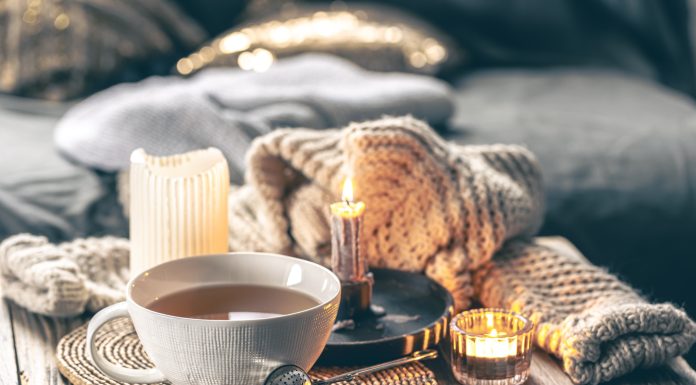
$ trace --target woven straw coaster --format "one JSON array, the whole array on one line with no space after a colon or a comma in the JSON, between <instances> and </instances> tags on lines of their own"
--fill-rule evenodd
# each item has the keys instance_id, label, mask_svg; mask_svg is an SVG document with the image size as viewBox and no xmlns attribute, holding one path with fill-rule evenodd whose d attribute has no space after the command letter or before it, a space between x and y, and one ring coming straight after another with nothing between
<instances>
[{"instance_id":1,"label":"woven straw coaster","mask_svg":"<svg viewBox=\"0 0 696 385\"><path fill-rule=\"evenodd\" d=\"M110 379L93 365L86 356L86 333L87 325L84 325L63 337L58 344L56 353L59 371L74 385L122 385L123 383ZM153 367L139 341L130 320L126 318L111 321L105 325L97 332L96 345L108 361L130 368L144 368ZM353 380L348 384L355 385L436 385L435 375L431 371L420 363L414 363L399 367L385 370ZM352 368L316 367L309 373L313 379L324 379L348 371Z\"/></svg>"}]
</instances>

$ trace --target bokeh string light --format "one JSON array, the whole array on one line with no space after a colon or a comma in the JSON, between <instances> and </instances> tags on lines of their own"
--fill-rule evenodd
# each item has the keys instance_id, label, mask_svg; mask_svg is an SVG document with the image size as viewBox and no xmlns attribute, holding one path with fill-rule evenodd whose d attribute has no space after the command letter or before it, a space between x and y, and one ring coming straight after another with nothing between
<instances>
[{"instance_id":1,"label":"bokeh string light","mask_svg":"<svg viewBox=\"0 0 696 385\"><path fill-rule=\"evenodd\" d=\"M188 75L208 66L235 66L245 70L263 72L269 69L278 57L288 56L303 52L330 52L365 49L377 52L385 50L400 52L401 68L394 68L414 72L435 73L450 55L446 43L421 28L400 22L386 22L374 20L363 10L322 11L309 12L305 15L265 21L239 29L229 31L177 62L176 69L179 74Z\"/></svg>"}]
</instances>

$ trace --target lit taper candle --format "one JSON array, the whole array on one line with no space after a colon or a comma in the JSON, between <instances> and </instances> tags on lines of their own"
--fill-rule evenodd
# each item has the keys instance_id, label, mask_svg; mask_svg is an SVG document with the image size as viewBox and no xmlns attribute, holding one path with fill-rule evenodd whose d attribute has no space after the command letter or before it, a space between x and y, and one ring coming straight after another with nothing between
<instances>
[{"instance_id":1,"label":"lit taper candle","mask_svg":"<svg viewBox=\"0 0 696 385\"><path fill-rule=\"evenodd\" d=\"M354 200L354 196L352 180L348 178L344 183L341 201L331 204L332 260L332 269L342 282L342 298L338 316L338 320L352 319L368 312L371 304L373 277L369 272L367 260L361 250L361 230L366 207L364 203Z\"/></svg>"},{"instance_id":2,"label":"lit taper candle","mask_svg":"<svg viewBox=\"0 0 696 385\"><path fill-rule=\"evenodd\" d=\"M366 205L361 201L355 202L352 181L349 177L344 183L342 194L342 201L331 204L332 242L332 269L342 282L358 282L364 280L368 271L366 262L360 250L361 230Z\"/></svg>"}]
</instances>

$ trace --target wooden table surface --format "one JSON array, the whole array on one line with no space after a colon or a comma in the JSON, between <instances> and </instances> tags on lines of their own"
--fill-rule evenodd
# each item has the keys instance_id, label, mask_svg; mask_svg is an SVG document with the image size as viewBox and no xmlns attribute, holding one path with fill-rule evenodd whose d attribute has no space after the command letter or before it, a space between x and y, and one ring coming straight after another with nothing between
<instances>
[{"instance_id":1,"label":"wooden table surface","mask_svg":"<svg viewBox=\"0 0 696 385\"><path fill-rule=\"evenodd\" d=\"M88 320L88 316L69 318L57 318L41 316L27 311L8 300L1 300L0 305L0 385L63 385L69 382L59 374L54 356L55 348L60 338ZM616 385L696 384L696 372L680 357L659 368L639 370L609 383ZM573 385L560 368L558 361L541 351L536 351L533 356L531 374L528 385ZM446 361L442 357L426 363L435 372L439 385L454 385L458 383L453 379ZM556 239L551 241L561 248L566 247L566 252L578 253L570 244L559 244Z\"/></svg>"}]
</instances>

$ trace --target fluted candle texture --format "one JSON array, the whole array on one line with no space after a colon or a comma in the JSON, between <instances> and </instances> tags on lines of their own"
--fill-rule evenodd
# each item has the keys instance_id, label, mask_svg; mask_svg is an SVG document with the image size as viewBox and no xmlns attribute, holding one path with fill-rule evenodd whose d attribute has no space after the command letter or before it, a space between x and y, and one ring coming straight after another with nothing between
<instances>
[{"instance_id":1,"label":"fluted candle texture","mask_svg":"<svg viewBox=\"0 0 696 385\"><path fill-rule=\"evenodd\" d=\"M223 155L218 149L210 148L178 155L163 157L148 155L141 149L134 151L131 157L130 188L130 229L131 249L130 270L132 277L157 264L182 257L213 253L228 252L228 227L227 204L230 183L228 165Z\"/></svg>"}]
</instances>

